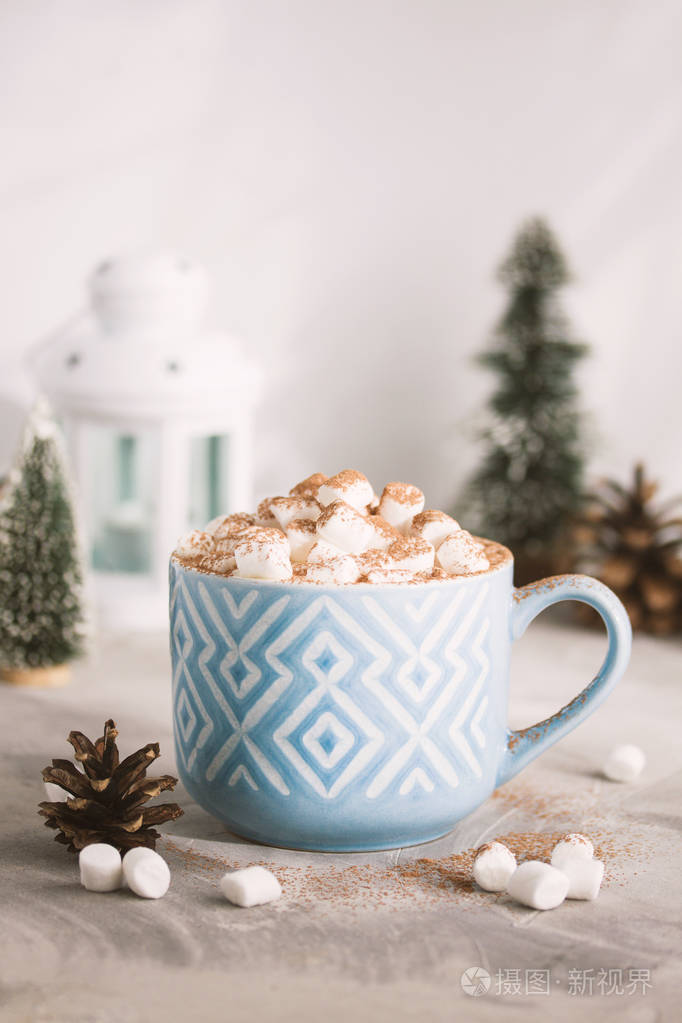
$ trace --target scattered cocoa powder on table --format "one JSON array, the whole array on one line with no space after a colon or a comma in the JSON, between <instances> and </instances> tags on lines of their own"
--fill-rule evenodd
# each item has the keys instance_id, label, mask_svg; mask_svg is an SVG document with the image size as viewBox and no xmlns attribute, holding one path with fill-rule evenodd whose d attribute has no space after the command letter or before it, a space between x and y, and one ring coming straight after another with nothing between
<instances>
[{"instance_id":1,"label":"scattered cocoa powder on table","mask_svg":"<svg viewBox=\"0 0 682 1023\"><path fill-rule=\"evenodd\" d=\"M396 910L410 904L426 906L453 902L463 908L494 902L504 894L484 892L474 883L472 872L477 849L471 848L442 858L422 857L393 865L353 864L346 866L281 865L266 859L252 861L269 868L276 874L289 901L300 906L328 907L335 909L384 908ZM630 839L624 843L610 835L591 827L588 832L595 845L595 856L606 863L605 884L625 884L622 872L623 859L646 855L646 842ZM520 862L530 859L550 860L552 849L567 832L563 831L495 833L495 839L507 846ZM212 857L192 849L184 850L169 839L165 839L166 848L179 856L188 872L217 884L223 873L245 865L225 858Z\"/></svg>"},{"instance_id":2,"label":"scattered cocoa powder on table","mask_svg":"<svg viewBox=\"0 0 682 1023\"><path fill-rule=\"evenodd\" d=\"M251 861L267 867L275 873L290 900L300 905L325 904L334 907L371 907L390 906L394 908L408 901L426 903L440 902L458 896L460 901L480 897L490 899L490 893L481 892L474 884L471 874L475 850L471 849L442 859L422 858L395 865L352 864L347 866L330 865L326 867L299 866L275 864L265 859ZM180 857L186 871L217 883L223 873L243 865L224 858L215 858L194 850L184 850L166 837L165 848Z\"/></svg>"},{"instance_id":3,"label":"scattered cocoa powder on table","mask_svg":"<svg viewBox=\"0 0 682 1023\"><path fill-rule=\"evenodd\" d=\"M480 842L495 840L507 846L520 863L531 858L549 862L554 845L569 832L585 833L593 841L596 857L605 863L605 887L625 885L633 867L645 864L654 854L650 826L644 823L615 819L598 785L587 788L567 787L548 772L541 787L523 778L496 790L490 797L499 810L499 822L488 827ZM377 864L324 865L321 856L319 864L282 865L267 859L251 860L272 870L277 876L290 903L324 910L325 903L334 909L387 908L394 911L409 905L434 905L453 902L464 908L490 904L501 898L501 894L484 892L473 881L473 862L478 849L470 848L446 856L411 858L409 848L398 854L405 862ZM184 849L167 836L164 841L166 850L178 856L187 872L217 885L222 874L245 865L243 856L236 862L192 849ZM512 821L525 830L502 831L503 823Z\"/></svg>"}]
</instances>

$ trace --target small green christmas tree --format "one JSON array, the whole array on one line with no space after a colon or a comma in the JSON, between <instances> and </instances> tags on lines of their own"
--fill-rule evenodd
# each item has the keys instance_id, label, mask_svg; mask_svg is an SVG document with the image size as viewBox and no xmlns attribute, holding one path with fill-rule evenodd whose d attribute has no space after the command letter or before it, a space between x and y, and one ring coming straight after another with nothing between
<instances>
[{"instance_id":1,"label":"small green christmas tree","mask_svg":"<svg viewBox=\"0 0 682 1023\"><path fill-rule=\"evenodd\" d=\"M33 669L66 664L82 652L84 639L84 615L81 601L82 579L80 554L70 496L54 423L45 404L40 402L30 416L18 460L4 486L0 511L0 663L6 668Z\"/></svg>"},{"instance_id":2,"label":"small green christmas tree","mask_svg":"<svg viewBox=\"0 0 682 1023\"><path fill-rule=\"evenodd\" d=\"M493 346L479 356L480 363L497 373L498 384L489 402L490 422L480 437L488 447L480 467L469 484L464 500L477 531L507 544L515 554L517 583L566 568L567 528L580 503L583 486L583 456L573 371L576 363L586 354L587 347L570 339L569 327L557 304L556 293L569 279L568 269L556 239L545 222L540 218L528 221L516 236L509 255L500 267L499 278L509 291L509 304L496 330Z\"/></svg>"}]
</instances>

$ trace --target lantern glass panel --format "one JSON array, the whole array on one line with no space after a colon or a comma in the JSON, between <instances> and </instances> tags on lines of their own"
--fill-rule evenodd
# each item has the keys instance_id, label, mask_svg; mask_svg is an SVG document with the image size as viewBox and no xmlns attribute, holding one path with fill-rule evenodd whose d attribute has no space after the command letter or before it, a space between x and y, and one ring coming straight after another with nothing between
<instances>
[{"instance_id":1,"label":"lantern glass panel","mask_svg":"<svg viewBox=\"0 0 682 1023\"><path fill-rule=\"evenodd\" d=\"M188 525L192 528L199 528L218 515L230 511L229 505L229 435L208 435L190 439L188 514Z\"/></svg>"},{"instance_id":2,"label":"lantern glass panel","mask_svg":"<svg viewBox=\"0 0 682 1023\"><path fill-rule=\"evenodd\" d=\"M116 427L92 424L87 427L87 500L88 533L91 539L91 559L93 567L99 571L146 574L152 571L153 529L156 511L157 480L160 448L158 434L152 429L123 430Z\"/></svg>"}]
</instances>

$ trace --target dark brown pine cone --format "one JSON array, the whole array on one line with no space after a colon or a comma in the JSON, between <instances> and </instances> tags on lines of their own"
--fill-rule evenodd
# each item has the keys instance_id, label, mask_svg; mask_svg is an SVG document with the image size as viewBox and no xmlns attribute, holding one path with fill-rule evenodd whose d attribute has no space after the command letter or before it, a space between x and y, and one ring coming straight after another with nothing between
<instances>
[{"instance_id":1,"label":"dark brown pine cone","mask_svg":"<svg viewBox=\"0 0 682 1023\"><path fill-rule=\"evenodd\" d=\"M55 758L42 772L43 780L65 789L65 802L40 802L39 813L46 818L45 825L59 831L54 840L67 846L70 852L77 852L89 844L102 842L117 847L122 854L129 849L138 846L154 847L160 834L153 827L178 818L184 812L176 803L167 803L144 808L143 804L166 790L172 790L178 780L169 775L146 779L146 770L160 755L159 743L151 743L119 762L119 752L115 741L118 734L113 719L104 724L104 734L94 744L81 732L72 730L67 739L75 749L75 760L82 764L83 772L68 760Z\"/></svg>"}]
</instances>

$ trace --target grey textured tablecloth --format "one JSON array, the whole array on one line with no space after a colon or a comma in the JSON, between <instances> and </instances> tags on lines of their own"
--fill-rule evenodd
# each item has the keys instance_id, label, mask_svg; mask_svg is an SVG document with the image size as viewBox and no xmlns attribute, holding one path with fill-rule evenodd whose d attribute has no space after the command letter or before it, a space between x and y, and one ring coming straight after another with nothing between
<instances>
[{"instance_id":1,"label":"grey textured tablecloth","mask_svg":"<svg viewBox=\"0 0 682 1023\"><path fill-rule=\"evenodd\" d=\"M76 726L95 738L107 716L116 718L122 755L153 739L162 742L161 771L173 771L168 654L163 636L108 636L89 660L78 665L72 685L56 692L0 687L2 793L0 803L0 1020L81 1023L164 1020L398 1020L589 1019L631 1021L682 1019L680 832L682 828L682 644L638 637L629 671L613 695L583 726L540 758L442 840L422 847L368 855L331 856L267 849L239 841L193 803L180 788L176 796L186 812L159 846L174 873L170 892L159 902L140 900L127 891L98 896L78 886L76 859L55 843L35 811L43 795L40 772L53 756L69 756L66 734ZM552 834L571 830L592 835L606 861L607 879L596 903L569 902L544 915L473 889L466 881L466 850L495 837L544 846ZM536 623L516 647L513 667L511 713L514 727L538 720L573 695L596 671L606 646L603 636L552 623ZM270 863L284 882L281 902L247 911L230 906L220 897L217 882L226 865ZM649 761L639 783L621 786L602 779L597 771L609 747L624 741L642 745ZM489 993L475 998L462 991L462 972L477 966L490 974Z\"/></svg>"}]
</instances>

